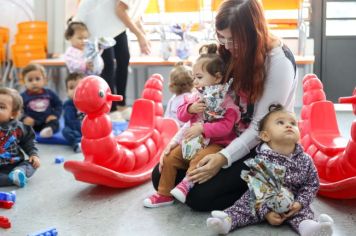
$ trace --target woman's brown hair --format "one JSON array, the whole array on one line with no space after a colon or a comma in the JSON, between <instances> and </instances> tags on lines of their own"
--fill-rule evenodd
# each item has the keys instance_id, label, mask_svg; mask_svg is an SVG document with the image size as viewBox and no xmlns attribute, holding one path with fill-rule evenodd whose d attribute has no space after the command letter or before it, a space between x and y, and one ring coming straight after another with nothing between
<instances>
[{"instance_id":1,"label":"woman's brown hair","mask_svg":"<svg viewBox=\"0 0 356 236\"><path fill-rule=\"evenodd\" d=\"M265 79L265 61L269 47L270 40L267 25L262 7L257 0L226 0L221 4L215 19L215 26L216 30L220 31L228 29L232 32L233 55L226 49L224 45L220 45L219 49L219 53L227 65L226 71L225 82L231 77L234 77L233 86L235 93L242 92L247 95L250 102L256 102L263 94Z\"/></svg>"}]
</instances>

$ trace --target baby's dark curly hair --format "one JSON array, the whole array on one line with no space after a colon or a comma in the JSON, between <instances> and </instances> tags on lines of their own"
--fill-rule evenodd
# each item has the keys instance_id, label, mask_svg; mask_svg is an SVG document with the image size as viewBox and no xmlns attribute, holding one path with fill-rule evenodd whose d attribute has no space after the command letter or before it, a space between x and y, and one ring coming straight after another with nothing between
<instances>
[{"instance_id":1,"label":"baby's dark curly hair","mask_svg":"<svg viewBox=\"0 0 356 236\"><path fill-rule=\"evenodd\" d=\"M191 92L191 91L193 87L193 78L192 71L191 67L187 66L182 62L178 62L172 70L171 69L170 76L170 82L169 87L174 94L179 95L187 92Z\"/></svg>"},{"instance_id":2,"label":"baby's dark curly hair","mask_svg":"<svg viewBox=\"0 0 356 236\"><path fill-rule=\"evenodd\" d=\"M280 104L273 104L269 106L269 111L259 122L258 127L258 131L260 132L264 130L265 128L266 123L271 114L281 111L286 111L284 107Z\"/></svg>"}]
</instances>

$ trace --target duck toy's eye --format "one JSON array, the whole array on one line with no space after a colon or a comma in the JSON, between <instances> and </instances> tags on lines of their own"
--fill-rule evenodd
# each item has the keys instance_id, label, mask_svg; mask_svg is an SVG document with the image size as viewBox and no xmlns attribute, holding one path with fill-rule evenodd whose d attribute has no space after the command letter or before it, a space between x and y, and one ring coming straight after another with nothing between
<instances>
[{"instance_id":1,"label":"duck toy's eye","mask_svg":"<svg viewBox=\"0 0 356 236\"><path fill-rule=\"evenodd\" d=\"M99 97L103 98L104 97L104 93L101 89L98 94L99 96Z\"/></svg>"}]
</instances>

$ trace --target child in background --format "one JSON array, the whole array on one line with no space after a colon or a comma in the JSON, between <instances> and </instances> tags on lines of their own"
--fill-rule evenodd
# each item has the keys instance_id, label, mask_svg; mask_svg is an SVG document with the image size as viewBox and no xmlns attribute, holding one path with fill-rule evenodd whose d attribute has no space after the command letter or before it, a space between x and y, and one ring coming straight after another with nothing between
<instances>
[{"instance_id":1,"label":"child in background","mask_svg":"<svg viewBox=\"0 0 356 236\"><path fill-rule=\"evenodd\" d=\"M199 91L215 87L220 87L224 86L223 81L224 63L217 53L217 46L214 44L202 46L207 49L205 54L200 55L193 67L194 87L198 90L190 96L185 98L183 103L178 108L177 116L181 121L186 122L169 144L162 155L159 166L161 174L157 193L144 200L144 206L152 208L172 204L174 201L173 196L181 202L185 202L187 194L195 184L186 177L174 188L178 168L179 169L187 169L187 175L196 168L200 160L208 154L217 152L236 138L234 127L235 123L239 120L240 116L239 110L228 93L218 94L221 102L214 101L219 104L213 108L224 108L218 119L203 119L209 105L204 102ZM183 141L186 140L190 141L198 137L201 137L210 139L208 144L197 151L190 160L185 159L183 149Z\"/></svg>"},{"instance_id":2,"label":"child in background","mask_svg":"<svg viewBox=\"0 0 356 236\"><path fill-rule=\"evenodd\" d=\"M212 211L212 218L207 219L207 227L218 234L225 234L237 228L266 221L272 225L279 225L286 221L297 232L302 236L321 235L332 235L332 230L333 220L327 214L321 214L318 221L313 220L314 214L310 207L310 205L315 197L319 187L319 180L317 172L312 159L306 154L298 143L300 135L295 115L283 109L282 105L271 105L269 109L269 113L260 121L259 126L260 137L263 142L256 150L257 154L256 158L248 160L244 163L250 164L257 159L259 163L269 163L281 171L271 172L272 168L267 169L263 173L269 175L267 184L259 186L254 185L257 175L250 175L249 183L249 190L238 200L230 207L223 211ZM268 190L272 179L274 183L283 183L283 188L291 192L293 196L293 200L286 212L279 212L275 210L279 208L283 202L276 201L270 205L267 197L257 204L250 204L251 202L256 203L256 197L271 194ZM252 170L258 170L261 165L254 165ZM275 195L277 201L281 196ZM277 180L279 175L282 181Z\"/></svg>"},{"instance_id":3,"label":"child in background","mask_svg":"<svg viewBox=\"0 0 356 236\"><path fill-rule=\"evenodd\" d=\"M73 99L75 89L80 80L85 77L84 74L78 73L70 73L66 79L66 87L67 91L68 99L63 105L64 111L64 127L62 131L63 136L69 143L72 147L74 152L78 153L81 152L81 140L82 136L81 129L81 123L83 118L83 114L77 110L74 104Z\"/></svg>"},{"instance_id":4,"label":"child in background","mask_svg":"<svg viewBox=\"0 0 356 236\"><path fill-rule=\"evenodd\" d=\"M193 78L192 71L190 67L184 65L183 62L178 62L175 66L171 71L169 76L170 78L169 88L170 92L174 94L168 101L164 117L168 118L172 118L178 122L181 127L184 123L177 118L177 110L180 105L184 102L184 97L191 94L191 90L193 89Z\"/></svg>"},{"instance_id":5,"label":"child in background","mask_svg":"<svg viewBox=\"0 0 356 236\"><path fill-rule=\"evenodd\" d=\"M87 26L82 22L77 22L69 20L68 26L65 32L65 39L69 41L71 45L66 51L64 56L65 62L71 74L75 72L80 73L87 75L100 75L104 67L104 63L101 54L104 49L114 46L115 40L111 38L104 37L97 39L93 42L89 41L89 32Z\"/></svg>"},{"instance_id":6,"label":"child in background","mask_svg":"<svg viewBox=\"0 0 356 236\"><path fill-rule=\"evenodd\" d=\"M26 90L21 94L24 104L24 113L22 119L23 123L30 126L34 128L35 131L40 132L40 136L44 138L50 138L53 134L59 130L59 119L62 112L62 103L58 96L51 90L46 88L45 87L47 81L46 76L45 70L42 65L34 64L30 64L22 69L22 77L24 78Z\"/></svg>"},{"instance_id":7,"label":"child in background","mask_svg":"<svg viewBox=\"0 0 356 236\"><path fill-rule=\"evenodd\" d=\"M23 102L21 97L17 91L9 88L0 88L0 157L0 186L5 186L16 185L19 187L24 187L27 182L27 178L31 177L40 165L40 161L38 155L38 150L34 145L35 136L34 132L30 126L25 125L17 119L21 111ZM25 160L25 157L21 149L29 156L29 160Z\"/></svg>"}]
</instances>

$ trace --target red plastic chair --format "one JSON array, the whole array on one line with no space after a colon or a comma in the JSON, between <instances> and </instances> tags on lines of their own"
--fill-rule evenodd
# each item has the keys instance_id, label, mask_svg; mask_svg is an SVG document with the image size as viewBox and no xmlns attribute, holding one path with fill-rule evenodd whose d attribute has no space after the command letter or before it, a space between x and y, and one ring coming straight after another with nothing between
<instances>
[{"instance_id":1,"label":"red plastic chair","mask_svg":"<svg viewBox=\"0 0 356 236\"><path fill-rule=\"evenodd\" d=\"M137 99L133 105L132 115L127 130L120 134L116 139L119 144L132 148L136 147L145 142L147 138L151 136L155 127L155 105L153 101L145 99Z\"/></svg>"},{"instance_id":2,"label":"red plastic chair","mask_svg":"<svg viewBox=\"0 0 356 236\"><path fill-rule=\"evenodd\" d=\"M344 150L347 144L347 140L341 136L338 126L337 122L336 115L333 102L328 101L319 101L311 104L310 117L310 134L312 141L317 147L320 150L324 153L329 156L333 156L340 152Z\"/></svg>"}]
</instances>

